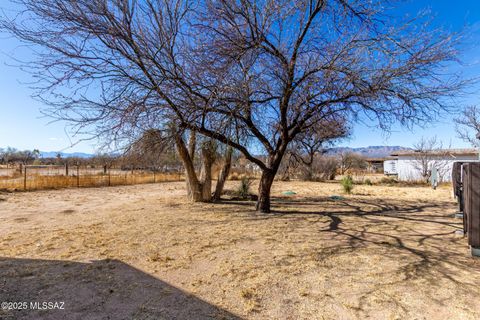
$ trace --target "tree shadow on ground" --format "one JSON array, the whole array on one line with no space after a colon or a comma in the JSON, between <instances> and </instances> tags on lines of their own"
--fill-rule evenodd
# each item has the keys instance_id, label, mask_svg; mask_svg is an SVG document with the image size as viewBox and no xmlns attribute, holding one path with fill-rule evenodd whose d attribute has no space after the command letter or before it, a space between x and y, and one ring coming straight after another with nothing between
<instances>
[{"instance_id":1,"label":"tree shadow on ground","mask_svg":"<svg viewBox=\"0 0 480 320\"><path fill-rule=\"evenodd\" d=\"M272 212L268 214L252 213L244 219L258 220L285 221L285 229L291 235L296 235L295 242L301 245L307 243L312 239L322 239L322 243L314 251L315 261L326 261L350 255L354 257L364 252L380 256L379 261L390 264L389 270L385 267L380 278L376 278L374 283L359 296L354 307L357 318L371 317L372 299L380 297L383 303L395 306L400 315L407 317L410 305L397 296L389 296L384 292L402 287L410 282L414 288L418 282L425 283L423 295L426 299L442 305L462 294L466 296L478 290L478 281L480 277L480 265L468 255L468 248L465 238L454 234L463 228L462 220L451 218L456 209L454 203L443 201L417 201L371 198L373 199L351 198L343 200L333 200L327 197L286 198L278 197L272 199ZM312 251L305 254L297 253L292 256L288 254L278 258L284 266L293 263L292 259L311 259ZM445 293L445 286L455 288L450 294ZM443 296L437 294L441 289Z\"/></svg>"},{"instance_id":2,"label":"tree shadow on ground","mask_svg":"<svg viewBox=\"0 0 480 320\"><path fill-rule=\"evenodd\" d=\"M378 199L371 200L354 198L345 200L333 200L328 197L311 197L291 199L282 197L272 197L272 211L268 214L260 214L256 215L255 219L292 218L296 215L314 215L327 216L335 221L338 226L338 216L363 216L366 218L373 218L381 216L404 220L444 224L456 229L462 229L463 226L460 220L452 223L452 220L445 221L445 219L450 218L454 212L452 204L443 202L429 202L407 201L403 200L399 201L393 201ZM239 206L249 206L251 210L252 202L239 201L222 201L223 204ZM442 213L450 212L447 214Z\"/></svg>"},{"instance_id":3,"label":"tree shadow on ground","mask_svg":"<svg viewBox=\"0 0 480 320\"><path fill-rule=\"evenodd\" d=\"M0 319L77 319L81 320L96 319L241 319L241 318L164 282L118 260L102 260L85 263L66 261L0 258L0 302L60 302L64 302L64 309L42 310L0 310Z\"/></svg>"}]
</instances>

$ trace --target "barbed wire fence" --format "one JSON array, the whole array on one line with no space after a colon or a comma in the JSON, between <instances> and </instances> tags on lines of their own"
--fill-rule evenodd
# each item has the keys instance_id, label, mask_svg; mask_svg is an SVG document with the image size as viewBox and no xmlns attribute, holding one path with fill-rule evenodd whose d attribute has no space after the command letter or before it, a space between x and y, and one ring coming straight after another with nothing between
<instances>
[{"instance_id":1,"label":"barbed wire fence","mask_svg":"<svg viewBox=\"0 0 480 320\"><path fill-rule=\"evenodd\" d=\"M183 167L144 168L137 168L133 166L109 166L105 165L101 166L95 165L66 164L64 165L20 165L13 167L0 167L0 190L13 191L70 188L95 187L108 186L141 184L183 180Z\"/></svg>"}]
</instances>

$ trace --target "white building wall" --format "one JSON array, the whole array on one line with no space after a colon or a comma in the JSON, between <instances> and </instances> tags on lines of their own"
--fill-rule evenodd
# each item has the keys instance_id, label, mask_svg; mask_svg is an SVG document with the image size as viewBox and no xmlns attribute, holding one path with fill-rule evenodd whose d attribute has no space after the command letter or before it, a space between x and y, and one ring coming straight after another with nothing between
<instances>
[{"instance_id":1,"label":"white building wall","mask_svg":"<svg viewBox=\"0 0 480 320\"><path fill-rule=\"evenodd\" d=\"M397 167L398 161L396 160L385 160L384 163L384 174L387 175L396 175L398 174Z\"/></svg>"},{"instance_id":2,"label":"white building wall","mask_svg":"<svg viewBox=\"0 0 480 320\"><path fill-rule=\"evenodd\" d=\"M417 166L418 161L414 156L404 155L399 155L397 162L397 167L398 179L401 181L417 181L422 179L421 173ZM437 170L438 168L439 178L440 182L447 182L451 181L451 178L453 163L458 161L467 162L474 161L478 161L478 156L474 155L461 155L445 159L438 158L434 161L438 163Z\"/></svg>"}]
</instances>

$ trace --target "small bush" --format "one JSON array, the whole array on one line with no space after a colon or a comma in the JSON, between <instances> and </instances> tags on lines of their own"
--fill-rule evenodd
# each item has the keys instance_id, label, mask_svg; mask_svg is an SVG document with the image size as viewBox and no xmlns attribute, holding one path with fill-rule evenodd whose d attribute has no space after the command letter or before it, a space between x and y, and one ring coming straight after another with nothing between
<instances>
[{"instance_id":1,"label":"small bush","mask_svg":"<svg viewBox=\"0 0 480 320\"><path fill-rule=\"evenodd\" d=\"M314 159L313 163L309 166L305 165L301 163L299 167L291 171L295 172L295 176L304 181L321 181L334 180L337 171L338 165L338 161L335 157L319 156Z\"/></svg>"},{"instance_id":2,"label":"small bush","mask_svg":"<svg viewBox=\"0 0 480 320\"><path fill-rule=\"evenodd\" d=\"M352 192L354 185L354 183L352 178L350 175L346 175L348 176L343 177L341 181L341 184L345 193L349 194Z\"/></svg>"},{"instance_id":3,"label":"small bush","mask_svg":"<svg viewBox=\"0 0 480 320\"><path fill-rule=\"evenodd\" d=\"M239 187L238 188L237 192L239 196L240 197L245 199L245 198L249 197L251 184L252 184L253 180L248 177L245 176L241 178Z\"/></svg>"},{"instance_id":4,"label":"small bush","mask_svg":"<svg viewBox=\"0 0 480 320\"><path fill-rule=\"evenodd\" d=\"M380 180L380 184L387 184L389 185L398 183L398 182L395 178L391 177L384 177Z\"/></svg>"},{"instance_id":5,"label":"small bush","mask_svg":"<svg viewBox=\"0 0 480 320\"><path fill-rule=\"evenodd\" d=\"M369 185L369 186L373 185L372 181L368 178L366 179L365 179L364 183L365 185Z\"/></svg>"},{"instance_id":6,"label":"small bush","mask_svg":"<svg viewBox=\"0 0 480 320\"><path fill-rule=\"evenodd\" d=\"M228 180L232 180L234 181L239 180L239 174L235 172L232 173L231 172L228 178Z\"/></svg>"}]
</instances>

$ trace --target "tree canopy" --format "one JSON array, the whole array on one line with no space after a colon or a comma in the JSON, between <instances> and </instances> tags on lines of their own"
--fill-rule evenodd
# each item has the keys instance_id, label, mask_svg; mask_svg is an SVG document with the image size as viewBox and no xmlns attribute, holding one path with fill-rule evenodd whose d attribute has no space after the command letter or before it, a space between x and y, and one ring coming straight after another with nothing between
<instances>
[{"instance_id":1,"label":"tree canopy","mask_svg":"<svg viewBox=\"0 0 480 320\"><path fill-rule=\"evenodd\" d=\"M38 95L51 105L49 115L77 124L77 131L88 130L113 139L134 135L148 128L162 129L174 122L176 130L191 130L235 148L262 170L257 209L268 212L270 208L270 187L290 142L320 122L339 116L351 119L366 117L387 130L394 121L406 125L431 120L441 111L451 107L447 98L453 97L465 83L456 74L446 74L446 63L457 60L456 35L430 27L425 16L406 19L388 15L387 2L378 0L305 0L293 1L271 0L207 0L203 1L171 0L12 0L24 8L17 16L1 18L0 27L38 48L38 62L27 66L39 79Z\"/></svg>"}]
</instances>

